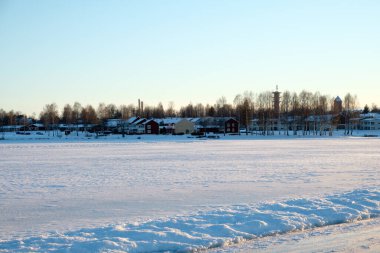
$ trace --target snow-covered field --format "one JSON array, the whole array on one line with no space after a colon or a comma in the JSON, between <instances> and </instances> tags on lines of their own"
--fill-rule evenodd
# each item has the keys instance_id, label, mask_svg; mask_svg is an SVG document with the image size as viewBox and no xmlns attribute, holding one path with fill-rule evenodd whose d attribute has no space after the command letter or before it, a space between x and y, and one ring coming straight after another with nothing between
<instances>
[{"instance_id":1,"label":"snow-covered field","mask_svg":"<svg viewBox=\"0 0 380 253\"><path fill-rule=\"evenodd\" d=\"M379 247L380 202L380 138L347 137L319 138L289 137L223 136L217 140L206 140L176 136L129 136L125 139L119 137L99 139L80 137L53 139L34 136L7 136L0 144L0 252L144 252L167 251L193 251L204 249L227 252L255 249L274 251L273 247L280 241L293 243L281 244L285 252L292 248L294 241L307 243L311 235L320 233L326 235L337 234L346 240L351 231L361 232L374 239L365 244L369 248ZM344 229L334 229L344 223ZM319 243L320 250L324 251L323 243ZM304 246L297 249L311 249Z\"/></svg>"}]
</instances>

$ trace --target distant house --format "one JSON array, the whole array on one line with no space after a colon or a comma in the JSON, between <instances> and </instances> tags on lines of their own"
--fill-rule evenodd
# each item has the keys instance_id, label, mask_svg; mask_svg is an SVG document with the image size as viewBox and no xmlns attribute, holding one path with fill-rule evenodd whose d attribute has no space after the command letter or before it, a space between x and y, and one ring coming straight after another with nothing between
<instances>
[{"instance_id":1,"label":"distant house","mask_svg":"<svg viewBox=\"0 0 380 253\"><path fill-rule=\"evenodd\" d=\"M200 125L201 121L201 118L188 118L188 120L194 124L194 132L199 132L197 133L201 132L199 130L202 126Z\"/></svg>"},{"instance_id":2,"label":"distant house","mask_svg":"<svg viewBox=\"0 0 380 253\"><path fill-rule=\"evenodd\" d=\"M100 124L94 124L96 125L92 125L87 128L87 131L91 133L105 132L104 131L104 126Z\"/></svg>"},{"instance_id":3,"label":"distant house","mask_svg":"<svg viewBox=\"0 0 380 253\"><path fill-rule=\"evenodd\" d=\"M367 119L362 119L360 122L360 129L365 130L380 130L380 118L365 118Z\"/></svg>"},{"instance_id":4,"label":"distant house","mask_svg":"<svg viewBox=\"0 0 380 253\"><path fill-rule=\"evenodd\" d=\"M251 124L249 128L253 131L258 131L260 130L259 119L255 118L251 120Z\"/></svg>"},{"instance_id":5,"label":"distant house","mask_svg":"<svg viewBox=\"0 0 380 253\"><path fill-rule=\"evenodd\" d=\"M306 130L312 130L317 131L328 130L332 128L333 115L325 114L327 115L312 115L308 116L305 120L305 122L307 122L308 129Z\"/></svg>"},{"instance_id":6,"label":"distant house","mask_svg":"<svg viewBox=\"0 0 380 253\"><path fill-rule=\"evenodd\" d=\"M189 134L194 132L194 123L189 120L185 118L167 118L159 120L158 119L160 126L160 132L164 134Z\"/></svg>"},{"instance_id":7,"label":"distant house","mask_svg":"<svg viewBox=\"0 0 380 253\"><path fill-rule=\"evenodd\" d=\"M202 117L204 118L200 118L200 119L197 123L197 132L202 133L217 133L221 132L220 128L221 128L219 123L217 119L213 117Z\"/></svg>"},{"instance_id":8,"label":"distant house","mask_svg":"<svg viewBox=\"0 0 380 253\"><path fill-rule=\"evenodd\" d=\"M120 127L122 122L121 121L123 120L117 119L109 119L105 122L105 126L107 130L114 132L118 132L118 128Z\"/></svg>"},{"instance_id":9,"label":"distant house","mask_svg":"<svg viewBox=\"0 0 380 253\"><path fill-rule=\"evenodd\" d=\"M227 133L239 133L239 123L236 119L232 118L228 118L230 119L226 119L224 123L224 132Z\"/></svg>"},{"instance_id":10,"label":"distant house","mask_svg":"<svg viewBox=\"0 0 380 253\"><path fill-rule=\"evenodd\" d=\"M20 131L20 129L24 126L20 125L5 125L7 126L2 126L1 129L3 132L13 132Z\"/></svg>"},{"instance_id":11,"label":"distant house","mask_svg":"<svg viewBox=\"0 0 380 253\"><path fill-rule=\"evenodd\" d=\"M127 133L130 134L144 134L145 132L145 125L144 123L148 120L144 118L140 118L138 117L131 120L132 123L129 123L127 126Z\"/></svg>"},{"instance_id":12,"label":"distant house","mask_svg":"<svg viewBox=\"0 0 380 253\"><path fill-rule=\"evenodd\" d=\"M128 125L132 124L141 119L139 116L136 116L129 118L126 122L127 126Z\"/></svg>"},{"instance_id":13,"label":"distant house","mask_svg":"<svg viewBox=\"0 0 380 253\"><path fill-rule=\"evenodd\" d=\"M84 124L80 123L82 124L58 124L58 129L63 132L64 131L78 131L82 132L87 131L92 131L92 130L95 125L96 124Z\"/></svg>"},{"instance_id":14,"label":"distant house","mask_svg":"<svg viewBox=\"0 0 380 253\"><path fill-rule=\"evenodd\" d=\"M175 134L189 134L193 133L195 128L195 124L187 119L181 119L175 124L174 131Z\"/></svg>"},{"instance_id":15,"label":"distant house","mask_svg":"<svg viewBox=\"0 0 380 253\"><path fill-rule=\"evenodd\" d=\"M361 117L361 119L359 121L359 129L366 130L380 130L380 114L376 113L367 113L369 114L364 114L360 115Z\"/></svg>"},{"instance_id":16,"label":"distant house","mask_svg":"<svg viewBox=\"0 0 380 253\"><path fill-rule=\"evenodd\" d=\"M126 120L122 119L120 119L118 120L117 127L117 131L118 133L127 134L133 134L137 133L137 128L135 124L135 122L139 121L142 118L138 117L132 117Z\"/></svg>"},{"instance_id":17,"label":"distant house","mask_svg":"<svg viewBox=\"0 0 380 253\"><path fill-rule=\"evenodd\" d=\"M45 130L45 126L43 124L39 123L35 123L30 125L29 126L30 131L43 131Z\"/></svg>"},{"instance_id":18,"label":"distant house","mask_svg":"<svg viewBox=\"0 0 380 253\"><path fill-rule=\"evenodd\" d=\"M145 134L159 134L159 125L155 120L151 119L144 122L145 130Z\"/></svg>"},{"instance_id":19,"label":"distant house","mask_svg":"<svg viewBox=\"0 0 380 253\"><path fill-rule=\"evenodd\" d=\"M199 119L196 123L197 127L197 131L201 133L225 133L232 134L239 133L239 123L236 119L229 117L206 117Z\"/></svg>"},{"instance_id":20,"label":"distant house","mask_svg":"<svg viewBox=\"0 0 380 253\"><path fill-rule=\"evenodd\" d=\"M32 123L34 124L25 125L27 126L22 126L20 129L20 131L43 131L45 130L45 126L43 124L39 123Z\"/></svg>"}]
</instances>

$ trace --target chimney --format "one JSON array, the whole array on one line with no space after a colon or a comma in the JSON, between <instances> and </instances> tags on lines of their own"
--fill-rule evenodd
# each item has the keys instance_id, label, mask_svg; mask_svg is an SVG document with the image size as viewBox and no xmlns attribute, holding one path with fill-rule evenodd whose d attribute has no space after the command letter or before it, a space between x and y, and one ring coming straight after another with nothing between
<instances>
[{"instance_id":1,"label":"chimney","mask_svg":"<svg viewBox=\"0 0 380 253\"><path fill-rule=\"evenodd\" d=\"M141 110L141 102L139 98L138 100L138 108L137 113L139 117Z\"/></svg>"}]
</instances>

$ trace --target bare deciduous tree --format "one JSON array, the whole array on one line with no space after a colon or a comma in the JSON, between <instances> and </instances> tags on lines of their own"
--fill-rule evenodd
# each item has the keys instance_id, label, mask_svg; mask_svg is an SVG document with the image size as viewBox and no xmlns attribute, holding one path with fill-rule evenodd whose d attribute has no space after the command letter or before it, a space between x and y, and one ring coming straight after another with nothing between
<instances>
[{"instance_id":1,"label":"bare deciduous tree","mask_svg":"<svg viewBox=\"0 0 380 253\"><path fill-rule=\"evenodd\" d=\"M85 106L87 107L82 108L81 113L81 118L83 122L84 126L85 129L83 130L87 131L89 129L87 129L89 124L96 124L97 122L97 115L95 109L90 105Z\"/></svg>"},{"instance_id":2,"label":"bare deciduous tree","mask_svg":"<svg viewBox=\"0 0 380 253\"><path fill-rule=\"evenodd\" d=\"M194 108L195 112L195 115L193 116L198 117L205 117L206 114L204 105L201 103L197 103Z\"/></svg>"},{"instance_id":3,"label":"bare deciduous tree","mask_svg":"<svg viewBox=\"0 0 380 253\"><path fill-rule=\"evenodd\" d=\"M76 127L77 137L79 134L79 124L81 119L80 116L81 111L82 107L80 103L79 102L75 102L73 106L73 111L72 109L73 116L72 116L74 123L75 121Z\"/></svg>"},{"instance_id":4,"label":"bare deciduous tree","mask_svg":"<svg viewBox=\"0 0 380 253\"><path fill-rule=\"evenodd\" d=\"M103 123L107 118L107 111L105 103L99 103L98 105L97 112L98 117Z\"/></svg>"},{"instance_id":5,"label":"bare deciduous tree","mask_svg":"<svg viewBox=\"0 0 380 253\"><path fill-rule=\"evenodd\" d=\"M2 139L6 138L4 137L5 133L3 132L5 132L3 128L5 124L6 113L5 110L1 109L0 110L0 126L2 134Z\"/></svg>"},{"instance_id":6,"label":"bare deciduous tree","mask_svg":"<svg viewBox=\"0 0 380 253\"><path fill-rule=\"evenodd\" d=\"M310 130L309 121L308 123L308 118L310 114L311 109L312 99L313 94L311 92L304 90L299 94L300 110L301 108L303 127L303 135L306 135Z\"/></svg>"},{"instance_id":7,"label":"bare deciduous tree","mask_svg":"<svg viewBox=\"0 0 380 253\"><path fill-rule=\"evenodd\" d=\"M164 118L165 116L165 111L161 102L159 102L157 106L153 108L153 112L152 114L153 118Z\"/></svg>"},{"instance_id":8,"label":"bare deciduous tree","mask_svg":"<svg viewBox=\"0 0 380 253\"><path fill-rule=\"evenodd\" d=\"M352 134L353 129L351 119L354 114L354 110L356 109L357 99L356 95L352 95L349 93L347 93L344 98L344 109L345 127L345 134L347 135Z\"/></svg>"},{"instance_id":9,"label":"bare deciduous tree","mask_svg":"<svg viewBox=\"0 0 380 253\"><path fill-rule=\"evenodd\" d=\"M176 115L175 108L174 110L175 105L174 107L174 102L172 101L171 100L168 104L168 106L166 110L165 115L168 117L175 117Z\"/></svg>"},{"instance_id":10,"label":"bare deciduous tree","mask_svg":"<svg viewBox=\"0 0 380 253\"><path fill-rule=\"evenodd\" d=\"M62 122L66 124L72 124L74 122L73 119L73 110L71 106L72 105L66 104L64 107L62 114Z\"/></svg>"},{"instance_id":11,"label":"bare deciduous tree","mask_svg":"<svg viewBox=\"0 0 380 253\"><path fill-rule=\"evenodd\" d=\"M58 109L57 105L54 103L50 103L52 104L46 104L43 109L43 110L40 115L40 119L43 123L44 122L45 127L47 130L53 130L53 136L55 135L56 125L59 122ZM48 132L50 136L50 131Z\"/></svg>"},{"instance_id":12,"label":"bare deciduous tree","mask_svg":"<svg viewBox=\"0 0 380 253\"><path fill-rule=\"evenodd\" d=\"M234 102L236 110L236 113L240 122L240 124L244 126L246 130L246 134L248 135L249 129L250 131L249 126L251 125L251 121L253 117L254 111L254 96L252 92L250 91L246 91L242 94L239 94L235 97Z\"/></svg>"},{"instance_id":13,"label":"bare deciduous tree","mask_svg":"<svg viewBox=\"0 0 380 253\"><path fill-rule=\"evenodd\" d=\"M271 120L273 112L272 99L272 92L270 91L265 91L267 92L262 92L258 95L257 100L257 106L259 121L260 128L262 132L263 135L268 135L272 133L272 127Z\"/></svg>"}]
</instances>

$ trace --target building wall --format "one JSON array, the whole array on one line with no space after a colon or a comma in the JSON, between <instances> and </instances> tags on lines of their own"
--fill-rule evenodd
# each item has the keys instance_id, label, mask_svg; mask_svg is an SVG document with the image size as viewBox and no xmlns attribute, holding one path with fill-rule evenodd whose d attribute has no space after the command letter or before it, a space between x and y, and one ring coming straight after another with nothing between
<instances>
[{"instance_id":1,"label":"building wall","mask_svg":"<svg viewBox=\"0 0 380 253\"><path fill-rule=\"evenodd\" d=\"M195 128L195 127L194 123L189 121L190 120L184 119L175 124L175 128L174 130L175 134L190 134L194 132Z\"/></svg>"},{"instance_id":2,"label":"building wall","mask_svg":"<svg viewBox=\"0 0 380 253\"><path fill-rule=\"evenodd\" d=\"M232 119L227 120L225 123L225 133L238 133L239 131L239 125L238 121L235 120L231 118Z\"/></svg>"},{"instance_id":3,"label":"building wall","mask_svg":"<svg viewBox=\"0 0 380 253\"><path fill-rule=\"evenodd\" d=\"M360 122L360 129L365 130L380 130L380 119L374 119L372 120L367 120Z\"/></svg>"},{"instance_id":4,"label":"building wall","mask_svg":"<svg viewBox=\"0 0 380 253\"><path fill-rule=\"evenodd\" d=\"M145 125L145 133L148 134L159 134L159 125L156 121L152 120L148 122Z\"/></svg>"}]
</instances>

